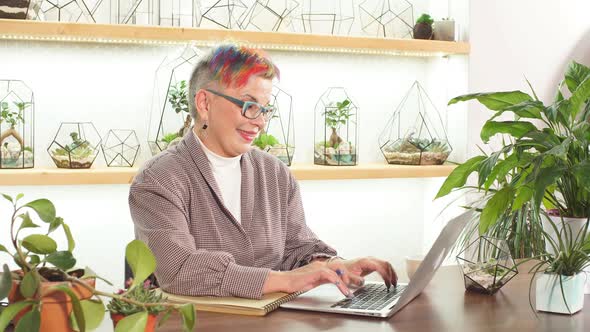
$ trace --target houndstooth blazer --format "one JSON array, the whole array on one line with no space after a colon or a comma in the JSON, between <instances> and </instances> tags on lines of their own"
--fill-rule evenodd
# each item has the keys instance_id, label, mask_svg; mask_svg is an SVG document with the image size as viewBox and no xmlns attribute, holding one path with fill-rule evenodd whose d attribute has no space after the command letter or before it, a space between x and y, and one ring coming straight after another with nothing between
<instances>
[{"instance_id":1,"label":"houndstooth blazer","mask_svg":"<svg viewBox=\"0 0 590 332\"><path fill-rule=\"evenodd\" d=\"M207 158L195 136L189 134L176 146L168 149L146 162L135 178L130 188L129 201L131 215L134 223L136 237L146 243L154 253L158 264L155 273L161 288L170 293L194 296L232 296L261 299L263 286L270 270L290 270L304 264L314 257L336 255L336 251L323 242L307 227L298 184L285 164L276 158L255 148L241 156L241 224L237 222L224 205Z\"/></svg>"}]
</instances>

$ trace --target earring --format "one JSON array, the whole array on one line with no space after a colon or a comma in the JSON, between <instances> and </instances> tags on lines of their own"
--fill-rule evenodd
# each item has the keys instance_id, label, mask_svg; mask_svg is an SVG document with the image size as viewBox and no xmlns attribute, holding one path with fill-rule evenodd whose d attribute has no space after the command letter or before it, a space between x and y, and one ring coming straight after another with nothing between
<instances>
[{"instance_id":1,"label":"earring","mask_svg":"<svg viewBox=\"0 0 590 332\"><path fill-rule=\"evenodd\" d=\"M207 123L206 125L205 123L202 127L203 130L206 130L208 127Z\"/></svg>"}]
</instances>

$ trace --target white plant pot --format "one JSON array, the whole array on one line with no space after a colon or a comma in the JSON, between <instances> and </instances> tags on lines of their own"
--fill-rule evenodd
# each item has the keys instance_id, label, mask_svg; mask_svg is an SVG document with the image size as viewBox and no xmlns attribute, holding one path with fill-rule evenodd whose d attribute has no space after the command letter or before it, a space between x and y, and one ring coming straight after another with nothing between
<instances>
[{"instance_id":1,"label":"white plant pot","mask_svg":"<svg viewBox=\"0 0 590 332\"><path fill-rule=\"evenodd\" d=\"M558 230L562 233L562 240L566 240L562 231L565 225L570 225L572 233L575 239L576 235L581 232L588 218L572 218L564 217L562 223L562 218L557 216L548 216L556 226ZM543 215L541 215L541 219L543 228L545 232L547 232L552 239L557 242L557 235L555 231L549 222L549 220ZM584 289L584 294L590 294L590 278L587 278ZM546 243L546 251L551 254L555 254L553 248L550 243ZM590 277L590 267L587 267L584 271L586 275ZM589 230L590 233L590 227Z\"/></svg>"},{"instance_id":2,"label":"white plant pot","mask_svg":"<svg viewBox=\"0 0 590 332\"><path fill-rule=\"evenodd\" d=\"M560 282L560 276L555 274L543 273L538 278L536 282L536 310L564 314L573 314L579 311L583 308L584 300L584 285L586 281L586 277L585 273L580 273L572 277L562 276Z\"/></svg>"},{"instance_id":3,"label":"white plant pot","mask_svg":"<svg viewBox=\"0 0 590 332\"><path fill-rule=\"evenodd\" d=\"M433 32L435 40L450 41L455 41L455 21L451 20L442 20L440 21L434 21L434 27Z\"/></svg>"}]
</instances>

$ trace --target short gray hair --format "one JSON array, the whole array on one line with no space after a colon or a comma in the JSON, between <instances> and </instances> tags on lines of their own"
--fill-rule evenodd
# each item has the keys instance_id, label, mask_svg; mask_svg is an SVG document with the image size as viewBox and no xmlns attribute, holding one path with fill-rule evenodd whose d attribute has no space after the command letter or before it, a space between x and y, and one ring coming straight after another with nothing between
<instances>
[{"instance_id":1,"label":"short gray hair","mask_svg":"<svg viewBox=\"0 0 590 332\"><path fill-rule=\"evenodd\" d=\"M188 100L189 110L190 114L195 124L199 119L198 113L196 109L195 99L196 93L199 90L210 84L214 79L212 75L209 70L209 65L213 56L213 52L209 52L199 60L192 72L189 83L188 91L189 101Z\"/></svg>"}]
</instances>

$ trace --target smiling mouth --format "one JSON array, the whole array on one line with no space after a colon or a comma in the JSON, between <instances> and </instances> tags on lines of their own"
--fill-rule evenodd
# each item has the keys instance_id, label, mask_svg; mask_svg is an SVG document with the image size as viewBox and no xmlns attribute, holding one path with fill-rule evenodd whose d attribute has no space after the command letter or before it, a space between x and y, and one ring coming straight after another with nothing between
<instances>
[{"instance_id":1,"label":"smiling mouth","mask_svg":"<svg viewBox=\"0 0 590 332\"><path fill-rule=\"evenodd\" d=\"M254 140L258 133L244 131L238 129L237 131L243 139L249 143L253 141Z\"/></svg>"}]
</instances>

